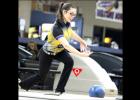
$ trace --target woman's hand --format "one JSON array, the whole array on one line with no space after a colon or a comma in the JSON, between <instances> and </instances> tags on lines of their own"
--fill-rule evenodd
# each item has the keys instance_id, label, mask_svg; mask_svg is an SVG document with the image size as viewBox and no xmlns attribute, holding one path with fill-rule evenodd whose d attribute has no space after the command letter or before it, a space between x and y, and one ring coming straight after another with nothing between
<instances>
[{"instance_id":1,"label":"woman's hand","mask_svg":"<svg viewBox=\"0 0 140 100\"><path fill-rule=\"evenodd\" d=\"M89 47L87 47L86 41L83 45L83 43L80 44L80 52L81 50L80 55L83 56L87 57L93 53L93 51L92 53Z\"/></svg>"},{"instance_id":2,"label":"woman's hand","mask_svg":"<svg viewBox=\"0 0 140 100\"><path fill-rule=\"evenodd\" d=\"M80 51L82 52L86 51L87 45L85 41L84 40L81 44L80 42Z\"/></svg>"}]
</instances>

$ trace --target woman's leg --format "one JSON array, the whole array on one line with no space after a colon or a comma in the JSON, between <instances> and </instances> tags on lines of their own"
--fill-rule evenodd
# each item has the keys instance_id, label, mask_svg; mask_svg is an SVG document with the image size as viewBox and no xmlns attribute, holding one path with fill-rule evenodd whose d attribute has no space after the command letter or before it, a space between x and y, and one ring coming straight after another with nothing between
<instances>
[{"instance_id":1,"label":"woman's leg","mask_svg":"<svg viewBox=\"0 0 140 100\"><path fill-rule=\"evenodd\" d=\"M53 59L53 56L49 55L47 55L41 48L39 56L39 66L40 64L39 68L39 72L41 79L41 80L43 83L50 69L51 63Z\"/></svg>"},{"instance_id":2,"label":"woman's leg","mask_svg":"<svg viewBox=\"0 0 140 100\"><path fill-rule=\"evenodd\" d=\"M64 68L61 76L57 87L56 90L56 92L62 92L60 93L65 92L65 87L71 73L71 71L73 67L74 63L72 58L69 54L68 52L64 51L60 53L55 56L55 60L56 59L64 63Z\"/></svg>"},{"instance_id":3,"label":"woman's leg","mask_svg":"<svg viewBox=\"0 0 140 100\"><path fill-rule=\"evenodd\" d=\"M44 53L42 49L39 51L39 73L38 73L27 78L18 84L22 87L20 88L22 88L26 90L28 90L32 87L34 83L40 81L40 79L43 83L44 82L44 78L45 80L47 74L48 74L51 63L52 60L50 56Z\"/></svg>"},{"instance_id":4,"label":"woman's leg","mask_svg":"<svg viewBox=\"0 0 140 100\"><path fill-rule=\"evenodd\" d=\"M39 80L40 80L40 77L38 73L37 74L30 76L27 78L21 81L19 84L21 87L21 88L26 90L27 92L33 85L33 84Z\"/></svg>"}]
</instances>

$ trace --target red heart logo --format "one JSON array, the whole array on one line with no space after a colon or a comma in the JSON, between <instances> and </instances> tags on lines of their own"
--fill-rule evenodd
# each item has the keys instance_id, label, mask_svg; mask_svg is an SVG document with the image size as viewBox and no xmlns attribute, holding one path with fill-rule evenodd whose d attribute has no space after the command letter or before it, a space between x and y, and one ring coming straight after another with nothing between
<instances>
[{"instance_id":1,"label":"red heart logo","mask_svg":"<svg viewBox=\"0 0 140 100\"><path fill-rule=\"evenodd\" d=\"M76 77L81 73L82 69L80 68L74 68L72 69L74 74L75 74Z\"/></svg>"}]
</instances>

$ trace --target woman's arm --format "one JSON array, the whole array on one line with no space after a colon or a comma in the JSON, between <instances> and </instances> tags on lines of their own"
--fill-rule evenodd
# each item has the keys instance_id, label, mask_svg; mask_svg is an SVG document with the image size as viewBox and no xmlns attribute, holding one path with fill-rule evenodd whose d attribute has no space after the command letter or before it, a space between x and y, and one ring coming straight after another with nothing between
<instances>
[{"instance_id":1,"label":"woman's arm","mask_svg":"<svg viewBox=\"0 0 140 100\"><path fill-rule=\"evenodd\" d=\"M71 29L72 38L79 42L80 44L80 51L87 51L87 43L84 41L86 40L84 40L77 34Z\"/></svg>"},{"instance_id":2,"label":"woman's arm","mask_svg":"<svg viewBox=\"0 0 140 100\"><path fill-rule=\"evenodd\" d=\"M64 48L70 52L71 52L80 56L88 56L92 53L86 52L80 52L68 43L68 41L63 37L61 37L58 41L62 44Z\"/></svg>"}]
</instances>

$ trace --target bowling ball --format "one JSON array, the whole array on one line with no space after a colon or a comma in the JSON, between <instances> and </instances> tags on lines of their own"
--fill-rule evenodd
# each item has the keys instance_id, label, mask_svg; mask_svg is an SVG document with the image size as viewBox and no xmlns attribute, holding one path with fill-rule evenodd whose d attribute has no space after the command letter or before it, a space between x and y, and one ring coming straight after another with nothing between
<instances>
[{"instance_id":1,"label":"bowling ball","mask_svg":"<svg viewBox=\"0 0 140 100\"><path fill-rule=\"evenodd\" d=\"M89 90L89 96L91 97L95 97L104 98L105 94L105 91L103 87L98 85L99 86L95 85L97 86L91 86Z\"/></svg>"}]
</instances>

